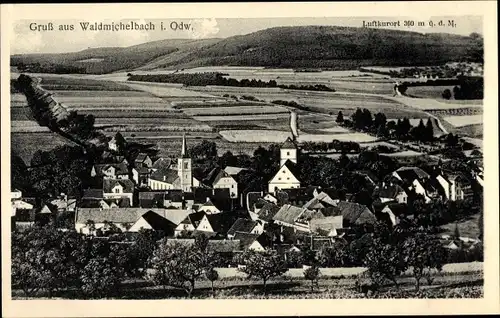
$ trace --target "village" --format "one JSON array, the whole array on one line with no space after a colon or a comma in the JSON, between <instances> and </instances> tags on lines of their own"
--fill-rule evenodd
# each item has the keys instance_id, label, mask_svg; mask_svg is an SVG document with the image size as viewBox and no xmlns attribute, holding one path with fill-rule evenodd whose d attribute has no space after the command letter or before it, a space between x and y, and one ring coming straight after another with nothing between
<instances>
[{"instance_id":1,"label":"village","mask_svg":"<svg viewBox=\"0 0 500 318\"><path fill-rule=\"evenodd\" d=\"M411 204L417 200L430 207L435 202L459 203L472 201L483 184L482 167L479 161L474 161L475 168L468 175L462 171L443 170L438 164L428 171L416 166L401 166L380 180L371 170L355 171L373 190L365 204L359 203L356 193L347 193L340 189L304 184L299 171L303 158L297 139L296 116L291 119L291 134L279 147L279 167L265 183L265 187L259 191L251 191L242 175L251 168L226 165L213 168L206 176L196 173L185 136L177 159L159 157L153 158L146 153L139 153L131 163L123 156L124 138L118 133L108 141L103 161L92 166L90 176L96 186L84 190L81 198L73 198L64 193L45 202L24 195L17 189L12 191L12 225L17 231L38 224L54 223L63 216L65 230L73 229L82 235L103 238L111 240L119 234L132 235L142 230L151 230L173 242L194 242L195 236L204 235L216 251L233 254L250 250L255 251L276 250L284 254L309 250L319 250L325 246L331 246L340 241L348 243L359 237L359 229L371 229L381 220L392 228L403 222L420 217ZM461 236L455 228L455 235L440 235L443 247L452 250L474 249L481 238Z\"/></svg>"}]
</instances>

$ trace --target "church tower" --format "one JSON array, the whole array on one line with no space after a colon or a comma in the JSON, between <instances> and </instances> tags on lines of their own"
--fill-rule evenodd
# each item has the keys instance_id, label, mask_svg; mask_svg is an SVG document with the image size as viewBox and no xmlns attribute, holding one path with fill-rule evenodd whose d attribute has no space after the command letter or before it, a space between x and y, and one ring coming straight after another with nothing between
<instances>
[{"instance_id":1,"label":"church tower","mask_svg":"<svg viewBox=\"0 0 500 318\"><path fill-rule=\"evenodd\" d=\"M287 160L289 160L294 163L296 164L298 155L297 153L298 151L297 147L290 137L288 137L285 142L281 145L280 150L280 167L284 165Z\"/></svg>"},{"instance_id":2,"label":"church tower","mask_svg":"<svg viewBox=\"0 0 500 318\"><path fill-rule=\"evenodd\" d=\"M180 185L183 192L192 192L193 181L192 174L192 160L187 156L186 142L185 133L182 139L182 144L181 155L178 161L178 174L180 181Z\"/></svg>"}]
</instances>

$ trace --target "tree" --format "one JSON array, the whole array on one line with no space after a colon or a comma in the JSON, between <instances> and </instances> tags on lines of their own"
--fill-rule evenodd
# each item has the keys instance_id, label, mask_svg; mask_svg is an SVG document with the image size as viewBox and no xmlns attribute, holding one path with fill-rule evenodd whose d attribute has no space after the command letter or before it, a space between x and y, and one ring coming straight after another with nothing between
<instances>
[{"instance_id":1,"label":"tree","mask_svg":"<svg viewBox=\"0 0 500 318\"><path fill-rule=\"evenodd\" d=\"M150 229L140 229L136 236L134 238L134 243L131 247L129 252L131 261L135 263L136 272L130 273L137 276L141 276L150 265L150 257L153 253L157 246L157 240L159 239L159 235L154 231Z\"/></svg>"},{"instance_id":2,"label":"tree","mask_svg":"<svg viewBox=\"0 0 500 318\"><path fill-rule=\"evenodd\" d=\"M426 123L425 130L425 141L432 141L434 138L434 131L432 122L430 118L429 117Z\"/></svg>"},{"instance_id":3,"label":"tree","mask_svg":"<svg viewBox=\"0 0 500 318\"><path fill-rule=\"evenodd\" d=\"M254 277L260 278L263 282L264 293L267 294L266 284L269 279L283 274L287 271L286 265L283 259L276 251L268 249L262 252L258 252L250 250L241 255L239 259L243 266L243 267L238 270L247 274L249 278Z\"/></svg>"},{"instance_id":4,"label":"tree","mask_svg":"<svg viewBox=\"0 0 500 318\"><path fill-rule=\"evenodd\" d=\"M304 270L303 274L304 274L305 279L309 280L311 283L311 292L313 292L313 289L315 284L318 285L318 279L320 275L320 271L318 267L315 265L312 266Z\"/></svg>"},{"instance_id":5,"label":"tree","mask_svg":"<svg viewBox=\"0 0 500 318\"><path fill-rule=\"evenodd\" d=\"M430 284L431 283L432 271L434 269L438 271L441 271L443 265L446 261L446 251L440 242L433 236L429 235L426 233L416 233L415 235L406 239L403 244L403 252L405 256L405 262L412 270L413 275L415 279L415 287L418 292L421 279L425 276Z\"/></svg>"},{"instance_id":6,"label":"tree","mask_svg":"<svg viewBox=\"0 0 500 318\"><path fill-rule=\"evenodd\" d=\"M342 111L339 111L336 119L336 122L340 124L341 123L343 123L344 119Z\"/></svg>"},{"instance_id":7,"label":"tree","mask_svg":"<svg viewBox=\"0 0 500 318\"><path fill-rule=\"evenodd\" d=\"M177 242L169 243L165 238L161 240L158 247L153 253L151 260L152 267L154 271L150 278L156 285L170 286L183 289L189 298L192 298L192 293L195 287L195 283L204 273L207 268L216 262L216 255L212 251L208 249L203 239L197 239L195 243L188 246Z\"/></svg>"},{"instance_id":8,"label":"tree","mask_svg":"<svg viewBox=\"0 0 500 318\"><path fill-rule=\"evenodd\" d=\"M213 297L215 294L214 285L214 281L215 281L219 279L219 275L216 269L214 268L209 268L205 273L206 278L211 282L211 288Z\"/></svg>"},{"instance_id":9,"label":"tree","mask_svg":"<svg viewBox=\"0 0 500 318\"><path fill-rule=\"evenodd\" d=\"M442 98L445 99L449 100L452 96L452 94L450 90L451 89L445 89L442 93Z\"/></svg>"},{"instance_id":10,"label":"tree","mask_svg":"<svg viewBox=\"0 0 500 318\"><path fill-rule=\"evenodd\" d=\"M112 293L116 291L123 277L123 269L113 262L111 258L99 256L89 260L88 264L83 269L81 276L80 276L82 284L81 288L83 293L91 297L96 297L100 298L111 295Z\"/></svg>"},{"instance_id":11,"label":"tree","mask_svg":"<svg viewBox=\"0 0 500 318\"><path fill-rule=\"evenodd\" d=\"M378 285L382 285L386 279L392 282L399 288L397 278L402 272L406 270L406 266L403 256L397 246L397 245L392 242L387 243L381 238L375 238L370 250L366 255L364 259L364 265L368 268L368 272L373 282Z\"/></svg>"}]
</instances>

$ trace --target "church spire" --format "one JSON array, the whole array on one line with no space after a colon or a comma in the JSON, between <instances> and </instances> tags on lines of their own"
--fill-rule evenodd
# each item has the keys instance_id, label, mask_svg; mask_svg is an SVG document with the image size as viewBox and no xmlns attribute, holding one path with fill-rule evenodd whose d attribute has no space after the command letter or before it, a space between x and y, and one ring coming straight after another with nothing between
<instances>
[{"instance_id":1,"label":"church spire","mask_svg":"<svg viewBox=\"0 0 500 318\"><path fill-rule=\"evenodd\" d=\"M186 140L185 133L183 133L182 141L181 156L183 158L187 157L187 153Z\"/></svg>"}]
</instances>

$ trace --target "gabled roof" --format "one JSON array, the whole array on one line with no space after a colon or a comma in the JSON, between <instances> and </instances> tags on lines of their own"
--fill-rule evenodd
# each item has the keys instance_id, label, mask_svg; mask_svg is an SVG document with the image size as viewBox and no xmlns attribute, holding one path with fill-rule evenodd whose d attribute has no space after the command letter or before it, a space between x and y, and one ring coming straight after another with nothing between
<instances>
[{"instance_id":1,"label":"gabled roof","mask_svg":"<svg viewBox=\"0 0 500 318\"><path fill-rule=\"evenodd\" d=\"M362 224L373 224L376 222L376 218L374 214L365 206L357 203L341 201L338 203L338 207L342 216L343 216L344 221L352 225L353 224L359 225Z\"/></svg>"},{"instance_id":2,"label":"gabled roof","mask_svg":"<svg viewBox=\"0 0 500 318\"><path fill-rule=\"evenodd\" d=\"M126 208L131 207L130 205L130 201L127 199L105 199L104 202L105 202L111 207L113 206L111 205L121 208Z\"/></svg>"},{"instance_id":3,"label":"gabled roof","mask_svg":"<svg viewBox=\"0 0 500 318\"><path fill-rule=\"evenodd\" d=\"M101 201L104 199L82 199L79 205L79 208L100 208L101 206Z\"/></svg>"},{"instance_id":4,"label":"gabled roof","mask_svg":"<svg viewBox=\"0 0 500 318\"><path fill-rule=\"evenodd\" d=\"M202 204L206 202L209 197L213 203L217 206L222 203L226 209L228 204L228 202L230 206L231 195L230 197L230 190L226 188L209 189L205 188L194 188L193 190L194 198L194 202L198 204Z\"/></svg>"},{"instance_id":5,"label":"gabled roof","mask_svg":"<svg viewBox=\"0 0 500 318\"><path fill-rule=\"evenodd\" d=\"M164 182L172 184L175 180L179 178L178 173L177 171L170 169L160 169L155 171L151 174L149 178L153 180Z\"/></svg>"},{"instance_id":6,"label":"gabled roof","mask_svg":"<svg viewBox=\"0 0 500 318\"><path fill-rule=\"evenodd\" d=\"M301 214L304 213L305 209L291 205L287 204L281 207L273 218L273 220L279 221L282 222L289 224L294 224Z\"/></svg>"},{"instance_id":7,"label":"gabled roof","mask_svg":"<svg viewBox=\"0 0 500 318\"><path fill-rule=\"evenodd\" d=\"M138 166L134 168L138 173L139 174L143 175L145 174L149 174L150 172L150 170L146 167L141 165L139 166Z\"/></svg>"},{"instance_id":8,"label":"gabled roof","mask_svg":"<svg viewBox=\"0 0 500 318\"><path fill-rule=\"evenodd\" d=\"M297 164L296 164L290 160L288 160L282 165L285 166L299 181L300 172L298 168Z\"/></svg>"},{"instance_id":9,"label":"gabled roof","mask_svg":"<svg viewBox=\"0 0 500 318\"><path fill-rule=\"evenodd\" d=\"M169 169L171 165L172 161L170 158L163 158L163 157L158 159L153 163L152 168L155 169Z\"/></svg>"},{"instance_id":10,"label":"gabled roof","mask_svg":"<svg viewBox=\"0 0 500 318\"><path fill-rule=\"evenodd\" d=\"M354 173L365 177L367 178L374 184L378 183L379 179L378 178L375 174L368 170L356 170L358 171L354 171Z\"/></svg>"},{"instance_id":11,"label":"gabled roof","mask_svg":"<svg viewBox=\"0 0 500 318\"><path fill-rule=\"evenodd\" d=\"M302 188L281 189L276 192L276 197L279 205L286 204L291 204L299 201L306 202L314 197L313 193L316 187L300 187Z\"/></svg>"},{"instance_id":12,"label":"gabled roof","mask_svg":"<svg viewBox=\"0 0 500 318\"><path fill-rule=\"evenodd\" d=\"M206 177L202 180L205 184L210 186L214 184L214 182L222 170L220 167L215 167L210 171Z\"/></svg>"},{"instance_id":13,"label":"gabled roof","mask_svg":"<svg viewBox=\"0 0 500 318\"><path fill-rule=\"evenodd\" d=\"M104 179L103 182L103 192L106 193L111 193L113 188L118 184L122 186L123 188L123 193L133 193L134 191L134 184L131 180L125 179Z\"/></svg>"},{"instance_id":14,"label":"gabled roof","mask_svg":"<svg viewBox=\"0 0 500 318\"><path fill-rule=\"evenodd\" d=\"M236 232L249 233L253 230L258 223L259 222L250 219L238 218L227 232L228 235L234 235Z\"/></svg>"},{"instance_id":15,"label":"gabled roof","mask_svg":"<svg viewBox=\"0 0 500 318\"><path fill-rule=\"evenodd\" d=\"M223 171L232 176L236 176L237 175L241 172L248 169L239 167L226 166Z\"/></svg>"},{"instance_id":16,"label":"gabled roof","mask_svg":"<svg viewBox=\"0 0 500 318\"><path fill-rule=\"evenodd\" d=\"M85 224L89 219L97 223L102 223L105 221L116 223L129 223L133 224L144 214L149 211L152 211L160 215L164 215L164 209L153 209L131 208L102 209L96 208L78 208L76 214L76 222L74 223Z\"/></svg>"},{"instance_id":17,"label":"gabled roof","mask_svg":"<svg viewBox=\"0 0 500 318\"><path fill-rule=\"evenodd\" d=\"M149 156L147 154L143 153L139 153L135 160L135 162L142 162L148 158Z\"/></svg>"},{"instance_id":18,"label":"gabled roof","mask_svg":"<svg viewBox=\"0 0 500 318\"><path fill-rule=\"evenodd\" d=\"M187 216L187 218L192 225L196 228L197 227L199 223L203 218L206 214L206 213L202 211L200 212L192 213Z\"/></svg>"},{"instance_id":19,"label":"gabled roof","mask_svg":"<svg viewBox=\"0 0 500 318\"><path fill-rule=\"evenodd\" d=\"M149 211L142 215L143 219L150 225L153 230L158 231L164 231L168 233L169 233L173 232L176 226L177 225L173 223L167 219L154 212L150 211Z\"/></svg>"},{"instance_id":20,"label":"gabled roof","mask_svg":"<svg viewBox=\"0 0 500 318\"><path fill-rule=\"evenodd\" d=\"M217 184L221 179L226 178L230 178L234 180L236 183L236 179L234 177L223 170L220 170L219 172L214 179L211 185L213 186Z\"/></svg>"},{"instance_id":21,"label":"gabled roof","mask_svg":"<svg viewBox=\"0 0 500 318\"><path fill-rule=\"evenodd\" d=\"M83 195L82 199L103 199L103 189L85 189Z\"/></svg>"},{"instance_id":22,"label":"gabled roof","mask_svg":"<svg viewBox=\"0 0 500 318\"><path fill-rule=\"evenodd\" d=\"M235 221L236 217L235 216L232 212L222 212L224 213L208 214L207 213L206 217L212 227L212 228L214 232L226 234L227 232L231 227Z\"/></svg>"},{"instance_id":23,"label":"gabled roof","mask_svg":"<svg viewBox=\"0 0 500 318\"><path fill-rule=\"evenodd\" d=\"M114 163L98 164L94 165L94 168L97 176L101 176L105 173L102 172L112 167L115 169L115 174L118 175L124 175L128 174L128 168L126 164L122 162L123 163Z\"/></svg>"},{"instance_id":24,"label":"gabled roof","mask_svg":"<svg viewBox=\"0 0 500 318\"><path fill-rule=\"evenodd\" d=\"M289 137L285 140L286 141L282 143L280 147L282 149L297 149L297 147L295 143L294 143L290 137Z\"/></svg>"}]
</instances>

